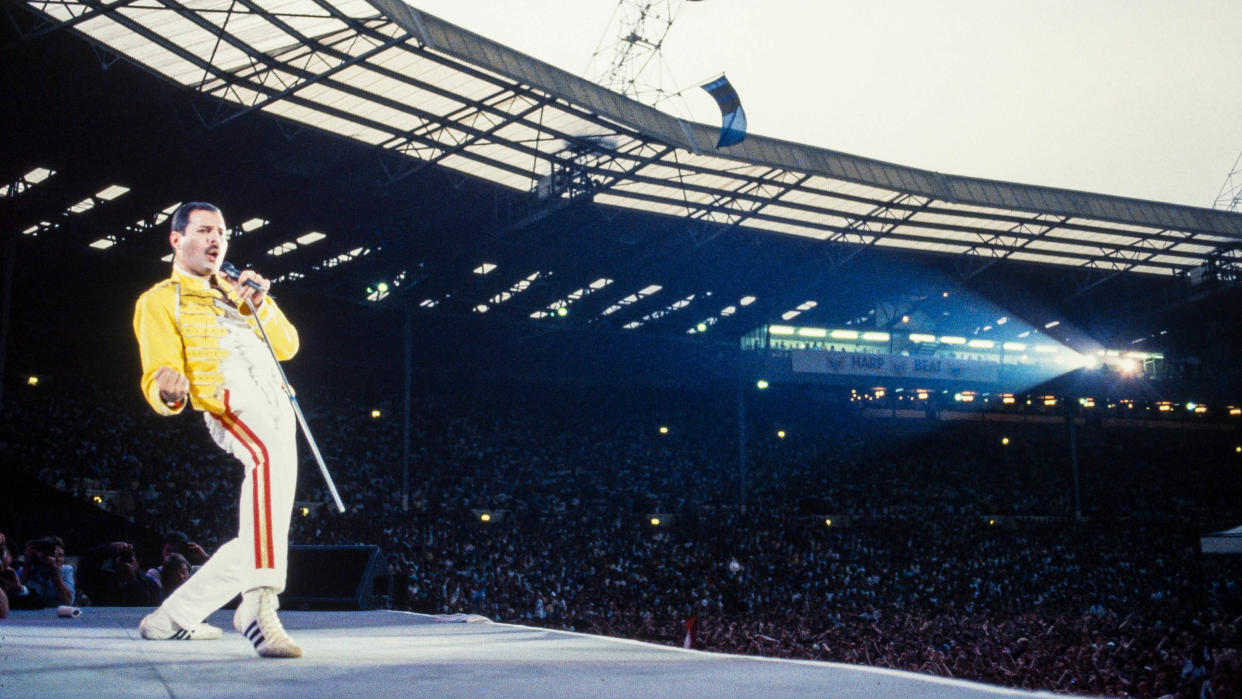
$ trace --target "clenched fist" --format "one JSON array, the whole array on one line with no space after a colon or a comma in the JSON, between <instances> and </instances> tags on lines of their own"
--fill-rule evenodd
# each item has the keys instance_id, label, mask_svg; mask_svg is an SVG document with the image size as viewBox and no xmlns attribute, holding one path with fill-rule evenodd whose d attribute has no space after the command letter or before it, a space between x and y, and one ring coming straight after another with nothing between
<instances>
[{"instance_id":1,"label":"clenched fist","mask_svg":"<svg viewBox=\"0 0 1242 699\"><path fill-rule=\"evenodd\" d=\"M177 404L182 402L188 394L190 385L187 377L170 367L161 367L156 370L154 377L161 400L168 404Z\"/></svg>"}]
</instances>

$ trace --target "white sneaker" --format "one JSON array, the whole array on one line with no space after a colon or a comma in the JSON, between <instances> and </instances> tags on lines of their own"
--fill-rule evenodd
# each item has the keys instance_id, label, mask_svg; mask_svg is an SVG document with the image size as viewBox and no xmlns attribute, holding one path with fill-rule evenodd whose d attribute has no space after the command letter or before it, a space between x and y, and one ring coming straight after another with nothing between
<instances>
[{"instance_id":1,"label":"white sneaker","mask_svg":"<svg viewBox=\"0 0 1242 699\"><path fill-rule=\"evenodd\" d=\"M143 618L139 625L140 634L144 639L153 640L216 640L222 638L222 630L204 622L199 623L189 628L183 628L175 623L163 610L158 609Z\"/></svg>"},{"instance_id":2,"label":"white sneaker","mask_svg":"<svg viewBox=\"0 0 1242 699\"><path fill-rule=\"evenodd\" d=\"M275 612L279 606L277 596L273 588L264 587L246 592L234 615L234 628L251 641L259 655L266 657L295 658L302 656L302 649L287 635Z\"/></svg>"}]
</instances>

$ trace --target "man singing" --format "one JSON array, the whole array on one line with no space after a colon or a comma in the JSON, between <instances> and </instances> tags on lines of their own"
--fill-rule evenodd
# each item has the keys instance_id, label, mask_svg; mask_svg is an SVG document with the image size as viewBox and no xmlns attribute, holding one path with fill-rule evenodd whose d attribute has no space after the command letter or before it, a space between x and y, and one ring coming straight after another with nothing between
<instances>
[{"instance_id":1,"label":"man singing","mask_svg":"<svg viewBox=\"0 0 1242 699\"><path fill-rule=\"evenodd\" d=\"M220 209L210 203L188 202L173 214L169 239L173 252L173 273L138 298L133 322L141 357L143 395L157 413L167 416L181 413L187 403L202 413L212 438L224 450L239 459L246 470L240 496L239 535L221 546L204 565L138 625L143 638L155 640L208 640L221 638L221 630L203 621L240 592L243 598L233 618L234 627L251 641L261 657L300 657L303 651L285 632L276 614L279 594L285 587L289 527L297 476L295 416L283 388L279 369L260 333L260 324L280 361L292 357L300 347L297 332L267 293L270 283L252 270L243 271L234 282L219 273L228 248L228 232Z\"/></svg>"}]
</instances>

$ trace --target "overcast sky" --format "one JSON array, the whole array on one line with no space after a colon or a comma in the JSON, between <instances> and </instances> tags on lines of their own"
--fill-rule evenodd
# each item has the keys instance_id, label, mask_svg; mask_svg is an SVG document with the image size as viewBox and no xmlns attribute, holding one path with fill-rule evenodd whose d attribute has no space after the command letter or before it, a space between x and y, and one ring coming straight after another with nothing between
<instances>
[{"instance_id":1,"label":"overcast sky","mask_svg":"<svg viewBox=\"0 0 1242 699\"><path fill-rule=\"evenodd\" d=\"M751 132L951 174L989 178L1210 207L1242 149L1242 0L874 0L705 0L685 3L664 44L664 63L682 88L725 72L740 94ZM583 75L617 8L617 0L407 0L417 8L574 73ZM709 96L690 89L683 107L694 120L710 123L720 118Z\"/></svg>"}]
</instances>

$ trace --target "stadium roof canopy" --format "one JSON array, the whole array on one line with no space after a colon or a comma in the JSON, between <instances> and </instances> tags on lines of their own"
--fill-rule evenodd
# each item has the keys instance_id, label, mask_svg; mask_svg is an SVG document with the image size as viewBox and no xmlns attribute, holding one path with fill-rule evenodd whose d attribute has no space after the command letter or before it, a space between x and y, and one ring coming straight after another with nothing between
<instances>
[{"instance_id":1,"label":"stadium roof canopy","mask_svg":"<svg viewBox=\"0 0 1242 699\"><path fill-rule=\"evenodd\" d=\"M396 0L122 0L86 2L27 2L51 22L45 30L69 27L143 67L228 105L210 118L221 123L257 109L409 157L400 174L436 165L554 201L587 196L598 204L840 243L860 249L872 246L1073 267L1113 274L1177 275L1221 257L1236 261L1242 241L1242 215L1110 196L946 175L753 135L737 146L715 149L715 127L680 120L419 11Z\"/></svg>"}]
</instances>

